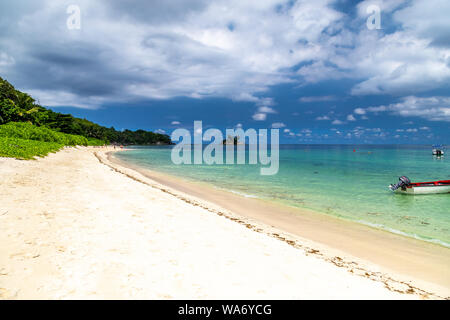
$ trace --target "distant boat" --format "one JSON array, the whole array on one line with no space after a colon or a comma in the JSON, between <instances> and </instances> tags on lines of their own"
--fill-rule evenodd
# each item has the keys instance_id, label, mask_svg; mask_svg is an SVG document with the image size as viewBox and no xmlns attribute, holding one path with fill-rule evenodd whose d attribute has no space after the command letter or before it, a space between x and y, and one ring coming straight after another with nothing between
<instances>
[{"instance_id":1,"label":"distant boat","mask_svg":"<svg viewBox=\"0 0 450 320\"><path fill-rule=\"evenodd\" d=\"M431 147L433 148L432 153L434 156L443 156L444 154L443 146L441 145L434 145Z\"/></svg>"},{"instance_id":2,"label":"distant boat","mask_svg":"<svg viewBox=\"0 0 450 320\"><path fill-rule=\"evenodd\" d=\"M405 176L399 177L399 181L396 185L390 184L389 188L396 193L416 195L417 194L439 194L450 193L450 180L444 180L428 182L417 182L415 183L411 182L409 178Z\"/></svg>"}]
</instances>

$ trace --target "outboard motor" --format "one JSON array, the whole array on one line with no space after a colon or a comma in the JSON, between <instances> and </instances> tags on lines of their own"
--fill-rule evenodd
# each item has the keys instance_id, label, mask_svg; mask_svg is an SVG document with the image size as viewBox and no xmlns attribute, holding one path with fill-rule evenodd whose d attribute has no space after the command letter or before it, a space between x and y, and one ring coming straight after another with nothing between
<instances>
[{"instance_id":1,"label":"outboard motor","mask_svg":"<svg viewBox=\"0 0 450 320\"><path fill-rule=\"evenodd\" d=\"M392 191L394 191L398 189L399 188L406 188L409 184L410 186L411 182L409 178L405 176L401 176L400 178L399 176L399 181L398 183L394 185L392 184L389 186Z\"/></svg>"}]
</instances>

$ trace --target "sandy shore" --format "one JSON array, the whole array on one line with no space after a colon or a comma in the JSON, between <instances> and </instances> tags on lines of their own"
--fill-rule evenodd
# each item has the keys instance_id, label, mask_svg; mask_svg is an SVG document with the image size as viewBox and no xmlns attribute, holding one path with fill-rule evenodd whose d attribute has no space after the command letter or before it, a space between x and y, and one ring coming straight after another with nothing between
<instances>
[{"instance_id":1,"label":"sandy shore","mask_svg":"<svg viewBox=\"0 0 450 320\"><path fill-rule=\"evenodd\" d=\"M444 298L449 296L448 287L443 283L428 282L405 275L386 273L384 268L367 260L354 257L345 252L273 227L251 218L238 215L221 206L160 183L135 171L108 160L104 149L66 149L34 162L0 158L0 299L68 299L72 298L125 299L207 298L300 299L368 299L399 299ZM448 267L441 272L448 278Z\"/></svg>"},{"instance_id":2,"label":"sandy shore","mask_svg":"<svg viewBox=\"0 0 450 320\"><path fill-rule=\"evenodd\" d=\"M120 160L114 152L109 152L105 163L119 171L124 172L132 176L136 176L135 172L124 169L124 167L133 169L148 178L157 186L169 187L172 194L181 194L183 198L194 199L207 209L215 205L219 206L220 210L237 214L244 224L264 223L263 230L268 234L277 238L278 231L285 231L284 238L296 242L295 246L300 247L309 246L316 254L333 263L345 266L350 270L354 269L352 265L355 261L360 266L369 264L368 270L377 270L377 272L368 272L371 278L379 280L381 273L384 282L389 282L393 275L396 280L407 282L412 279L415 285L431 292L438 292L444 296L449 296L450 280L450 250L440 245L385 231L361 224L344 220L310 210L291 207L259 199L245 197L228 191L215 188L205 183L191 181L163 173L136 166L131 163ZM271 232L268 226L277 229Z\"/></svg>"}]
</instances>

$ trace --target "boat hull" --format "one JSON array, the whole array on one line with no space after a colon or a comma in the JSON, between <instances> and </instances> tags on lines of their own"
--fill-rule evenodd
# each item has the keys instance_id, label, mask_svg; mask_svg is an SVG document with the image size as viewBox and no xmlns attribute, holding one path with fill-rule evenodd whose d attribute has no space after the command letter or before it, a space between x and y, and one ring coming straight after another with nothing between
<instances>
[{"instance_id":1,"label":"boat hull","mask_svg":"<svg viewBox=\"0 0 450 320\"><path fill-rule=\"evenodd\" d=\"M413 186L402 189L402 188L395 190L395 193L406 194L416 195L421 194L441 194L450 193L450 185L437 185L433 186Z\"/></svg>"}]
</instances>

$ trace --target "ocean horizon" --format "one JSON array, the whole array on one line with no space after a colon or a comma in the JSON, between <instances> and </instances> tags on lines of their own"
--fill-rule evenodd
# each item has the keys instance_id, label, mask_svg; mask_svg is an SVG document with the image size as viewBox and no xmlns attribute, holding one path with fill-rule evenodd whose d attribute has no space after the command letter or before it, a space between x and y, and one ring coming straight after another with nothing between
<instances>
[{"instance_id":1,"label":"ocean horizon","mask_svg":"<svg viewBox=\"0 0 450 320\"><path fill-rule=\"evenodd\" d=\"M430 145L389 145L373 144L369 145L343 144L281 144L279 155L279 172L272 176L263 176L259 174L260 165L241 164L185 165L174 165L171 160L172 146L138 146L115 154L119 159L144 168L183 178L187 180L202 182L214 187L235 193L247 198L258 198L293 207L310 209L314 211L414 238L436 243L450 248L450 219L448 212L450 201L448 194L411 196L392 193L388 188L389 184L397 182L399 176L406 175L414 182L450 179L450 163L444 158L432 157ZM246 147L246 160L249 151Z\"/></svg>"}]
</instances>

